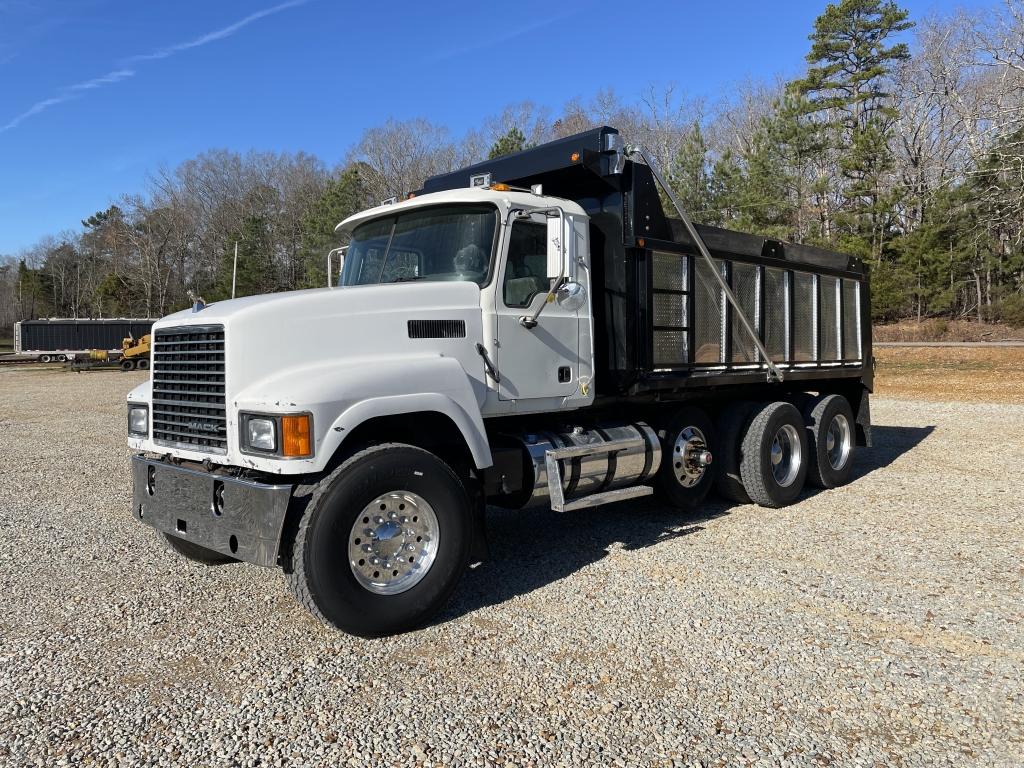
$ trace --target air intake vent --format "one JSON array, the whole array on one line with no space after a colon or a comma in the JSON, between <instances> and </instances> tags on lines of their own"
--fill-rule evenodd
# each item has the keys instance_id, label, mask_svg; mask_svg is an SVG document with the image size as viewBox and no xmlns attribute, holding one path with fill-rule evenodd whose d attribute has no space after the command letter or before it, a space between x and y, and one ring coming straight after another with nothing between
<instances>
[{"instance_id":1,"label":"air intake vent","mask_svg":"<svg viewBox=\"0 0 1024 768\"><path fill-rule=\"evenodd\" d=\"M408 334L410 338L466 338L466 333L465 321L461 320L408 320Z\"/></svg>"},{"instance_id":2,"label":"air intake vent","mask_svg":"<svg viewBox=\"0 0 1024 768\"><path fill-rule=\"evenodd\" d=\"M152 394L153 398L153 438L155 443L210 453L225 453L227 445L225 404L224 331L222 326L193 326L159 329L154 333Z\"/></svg>"}]
</instances>

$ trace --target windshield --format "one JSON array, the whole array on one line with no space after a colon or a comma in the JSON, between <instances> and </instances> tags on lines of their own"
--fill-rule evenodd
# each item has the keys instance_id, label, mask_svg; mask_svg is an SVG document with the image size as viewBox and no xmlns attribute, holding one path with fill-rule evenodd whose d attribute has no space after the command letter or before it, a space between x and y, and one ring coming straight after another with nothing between
<instances>
[{"instance_id":1,"label":"windshield","mask_svg":"<svg viewBox=\"0 0 1024 768\"><path fill-rule=\"evenodd\" d=\"M353 230L338 285L347 286L399 282L415 280L439 281L464 280L483 285L489 280L498 211L494 206L457 205L414 210L367 221Z\"/></svg>"}]
</instances>

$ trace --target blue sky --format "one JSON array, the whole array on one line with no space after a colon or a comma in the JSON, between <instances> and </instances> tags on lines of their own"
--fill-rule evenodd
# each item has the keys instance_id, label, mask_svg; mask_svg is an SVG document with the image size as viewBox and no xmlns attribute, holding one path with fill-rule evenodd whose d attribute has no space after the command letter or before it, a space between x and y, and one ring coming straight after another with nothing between
<instances>
[{"instance_id":1,"label":"blue sky","mask_svg":"<svg viewBox=\"0 0 1024 768\"><path fill-rule=\"evenodd\" d=\"M632 101L648 86L675 83L680 91L713 104L727 96L737 81L797 75L802 69L808 35L824 1L722 0L715 2L537 2L338 2L334 0L254 1L0 0L0 254L15 255L45 235L71 227L124 194L143 190L148 173L211 148L310 151L332 165L341 160L365 129L391 118L423 117L449 126L457 136L510 103L529 99L557 111L571 97L587 99L609 86ZM984 0L903 0L914 17L960 5L985 6Z\"/></svg>"}]
</instances>

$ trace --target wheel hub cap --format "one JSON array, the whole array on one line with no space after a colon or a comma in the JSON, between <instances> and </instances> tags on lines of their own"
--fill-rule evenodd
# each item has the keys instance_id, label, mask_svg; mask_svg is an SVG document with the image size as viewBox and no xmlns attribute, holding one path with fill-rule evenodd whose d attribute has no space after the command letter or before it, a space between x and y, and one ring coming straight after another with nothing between
<instances>
[{"instance_id":1,"label":"wheel hub cap","mask_svg":"<svg viewBox=\"0 0 1024 768\"><path fill-rule=\"evenodd\" d=\"M802 450L799 435L795 427L789 424L784 424L776 432L773 438L770 449L770 460L774 478L780 487L787 487L795 481L800 471L802 460Z\"/></svg>"},{"instance_id":2,"label":"wheel hub cap","mask_svg":"<svg viewBox=\"0 0 1024 768\"><path fill-rule=\"evenodd\" d=\"M699 484L712 460L711 454L707 450L707 444L705 436L701 430L693 426L687 426L679 432L674 444L672 460L674 473L677 481L681 486L689 488Z\"/></svg>"},{"instance_id":3,"label":"wheel hub cap","mask_svg":"<svg viewBox=\"0 0 1024 768\"><path fill-rule=\"evenodd\" d=\"M850 424L845 415L837 414L830 422L826 438L826 451L830 465L836 470L842 469L847 464L852 448L852 432Z\"/></svg>"},{"instance_id":4,"label":"wheel hub cap","mask_svg":"<svg viewBox=\"0 0 1024 768\"><path fill-rule=\"evenodd\" d=\"M436 557L439 532L437 518L431 506L420 496L409 491L397 490L382 495L366 505L353 524L348 541L348 556L353 574L362 587L377 594L397 594L410 589L426 576Z\"/></svg>"}]
</instances>

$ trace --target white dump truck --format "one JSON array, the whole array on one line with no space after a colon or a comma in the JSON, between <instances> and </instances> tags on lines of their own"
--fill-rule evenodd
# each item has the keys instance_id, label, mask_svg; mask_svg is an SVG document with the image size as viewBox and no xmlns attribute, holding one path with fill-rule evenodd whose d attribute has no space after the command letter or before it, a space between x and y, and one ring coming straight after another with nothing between
<instances>
[{"instance_id":1,"label":"white dump truck","mask_svg":"<svg viewBox=\"0 0 1024 768\"><path fill-rule=\"evenodd\" d=\"M328 287L219 302L170 315L153 324L151 378L128 395L128 443L133 453L133 513L186 557L206 564L237 561L282 568L297 599L324 622L351 633L373 637L405 631L427 622L446 603L468 565L484 556L487 505L515 508L543 505L586 521L587 508L653 494L682 511L697 508L714 487L729 499L777 507L793 502L806 484L833 488L851 479L855 447L870 444L871 336L867 269L856 257L693 224L643 149L625 146L617 130L604 127L428 180L420 191L352 216L337 227L345 247L337 277L327 256Z\"/></svg>"}]
</instances>

